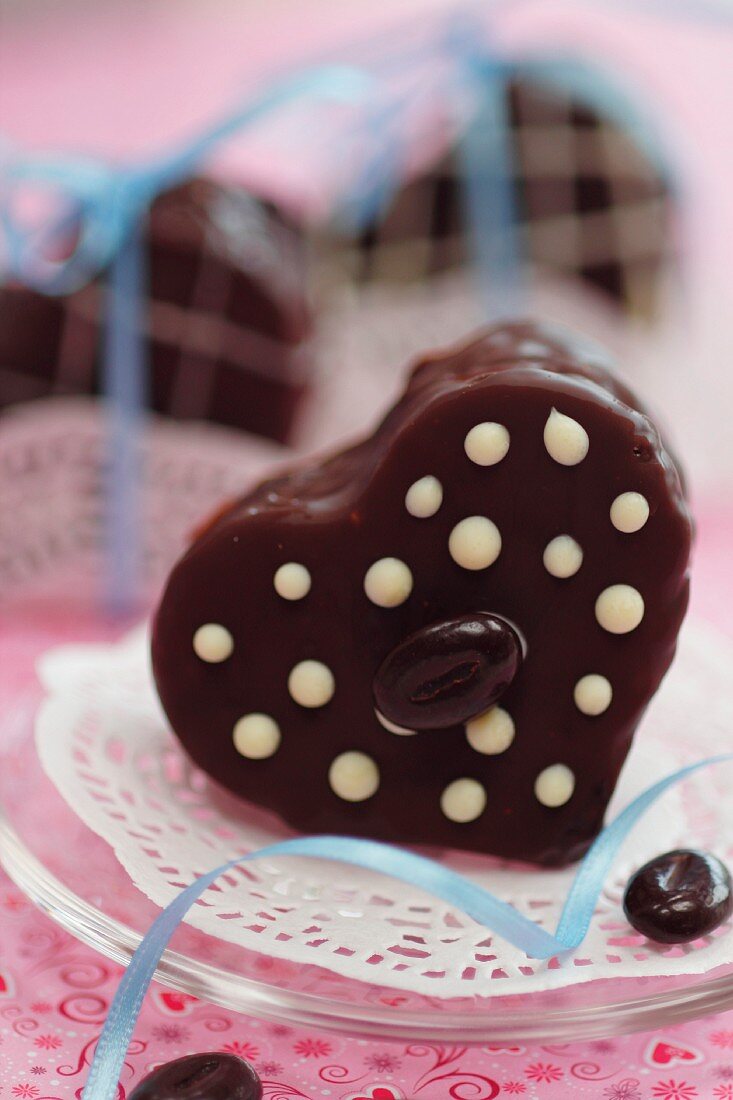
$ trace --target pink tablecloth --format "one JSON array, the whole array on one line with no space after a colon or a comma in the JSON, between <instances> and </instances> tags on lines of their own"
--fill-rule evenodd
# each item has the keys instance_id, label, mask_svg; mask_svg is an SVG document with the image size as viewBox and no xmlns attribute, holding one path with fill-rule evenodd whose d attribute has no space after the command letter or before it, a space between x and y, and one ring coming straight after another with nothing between
<instances>
[{"instance_id":1,"label":"pink tablecloth","mask_svg":"<svg viewBox=\"0 0 733 1100\"><path fill-rule=\"evenodd\" d=\"M552 1047L520 1046L499 1049L364 1041L251 1020L158 987L148 997L136 1037L127 1057L122 1084L126 1094L151 1066L185 1053L205 1049L237 1052L254 1062L263 1078L265 1100L293 1098L347 1100L490 1100L507 1097L531 1100L590 1097L606 1100L733 1100L733 1013L650 1034L586 1043L572 1042ZM80 1094L101 1024L121 970L81 946L43 917L5 878L0 878L0 1095L7 1100L70 1100Z\"/></svg>"},{"instance_id":2,"label":"pink tablecloth","mask_svg":"<svg viewBox=\"0 0 733 1100\"><path fill-rule=\"evenodd\" d=\"M464 1048L353 1039L262 1022L219 1009L158 987L149 995L128 1059L122 1084L126 1094L153 1065L187 1052L218 1048L241 1053L256 1065L266 1083L266 1100L293 1098L344 1100L484 1100L507 1096L559 1100L563 1097L596 1097L600 1100L733 1100L733 1012L649 1034L581 1044L568 1035L566 1045ZM39 913L0 872L0 1100L69 1100L80 1095L93 1048L121 970L79 944ZM27 608L5 621L0 643L0 695L5 713L14 693L25 693L33 683L35 655L51 643L99 636L98 624L51 620L47 612ZM733 634L728 610L733 606L733 573L728 566L733 534L733 510L712 506L697 510L701 515L692 612L706 617Z\"/></svg>"}]
</instances>

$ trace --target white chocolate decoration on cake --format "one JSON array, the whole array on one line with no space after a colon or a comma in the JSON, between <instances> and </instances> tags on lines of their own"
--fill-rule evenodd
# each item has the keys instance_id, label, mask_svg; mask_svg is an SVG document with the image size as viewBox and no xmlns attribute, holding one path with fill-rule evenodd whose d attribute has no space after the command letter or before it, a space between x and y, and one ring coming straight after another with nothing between
<instances>
[{"instance_id":1,"label":"white chocolate decoration on cake","mask_svg":"<svg viewBox=\"0 0 733 1100\"><path fill-rule=\"evenodd\" d=\"M202 660L208 663L220 663L228 659L233 651L234 643L231 633L223 625L216 623L207 623L198 628L193 637L193 649L197 656Z\"/></svg>"},{"instance_id":2,"label":"white chocolate decoration on cake","mask_svg":"<svg viewBox=\"0 0 733 1100\"><path fill-rule=\"evenodd\" d=\"M251 713L240 718L234 726L233 735L233 741L236 749L239 754L249 759L255 760L268 758L273 755L279 747L281 739L281 732L275 720L269 715L262 713Z\"/></svg>"},{"instance_id":3,"label":"white chocolate decoration on cake","mask_svg":"<svg viewBox=\"0 0 733 1100\"><path fill-rule=\"evenodd\" d=\"M543 555L543 563L548 573L559 579L566 579L576 574L580 568L583 560L583 551L577 542L569 535L559 535L552 539L545 548Z\"/></svg>"},{"instance_id":4,"label":"white chocolate decoration on cake","mask_svg":"<svg viewBox=\"0 0 733 1100\"><path fill-rule=\"evenodd\" d=\"M324 663L314 660L304 660L296 665L291 671L288 678L288 691L295 702L306 708L318 708L327 704L333 696L335 689L335 680L331 671Z\"/></svg>"},{"instance_id":5,"label":"white chocolate decoration on cake","mask_svg":"<svg viewBox=\"0 0 733 1100\"><path fill-rule=\"evenodd\" d=\"M564 466L574 466L582 462L588 453L589 445L589 438L587 433L580 423L553 408L544 428L544 442L548 453L556 462Z\"/></svg>"},{"instance_id":6,"label":"white chocolate decoration on cake","mask_svg":"<svg viewBox=\"0 0 733 1100\"><path fill-rule=\"evenodd\" d=\"M373 563L368 570L364 578L364 591L371 602L380 607L391 608L401 605L410 595L413 585L413 578L409 567L402 561L394 557L385 557Z\"/></svg>"},{"instance_id":7,"label":"white chocolate decoration on cake","mask_svg":"<svg viewBox=\"0 0 733 1100\"><path fill-rule=\"evenodd\" d=\"M500 462L507 454L510 444L509 432L504 425L493 422L484 422L476 425L467 433L464 443L464 448L469 459L477 465L484 467L492 466Z\"/></svg>"},{"instance_id":8,"label":"white chocolate decoration on cake","mask_svg":"<svg viewBox=\"0 0 733 1100\"><path fill-rule=\"evenodd\" d=\"M611 506L610 516L613 526L621 533L635 533L644 527L649 517L650 512L649 505L645 497L637 492L625 492L616 497Z\"/></svg>"},{"instance_id":9,"label":"white chocolate decoration on cake","mask_svg":"<svg viewBox=\"0 0 733 1100\"><path fill-rule=\"evenodd\" d=\"M440 803L443 814L450 820L457 823L467 823L480 817L486 807L487 799L486 789L477 780L470 778L460 778L449 784L442 792Z\"/></svg>"},{"instance_id":10,"label":"white chocolate decoration on cake","mask_svg":"<svg viewBox=\"0 0 733 1100\"><path fill-rule=\"evenodd\" d=\"M612 686L607 678L599 674L586 674L576 684L574 690L574 700L577 707L582 713L588 716L597 716L605 712L611 704L613 693Z\"/></svg>"},{"instance_id":11,"label":"white chocolate decoration on cake","mask_svg":"<svg viewBox=\"0 0 733 1100\"><path fill-rule=\"evenodd\" d=\"M607 588L598 596L595 606L596 618L601 627L610 633L620 635L633 631L642 621L644 614L644 602L640 593L632 586L625 584L616 584Z\"/></svg>"},{"instance_id":12,"label":"white chocolate decoration on cake","mask_svg":"<svg viewBox=\"0 0 733 1100\"><path fill-rule=\"evenodd\" d=\"M566 765L559 763L545 768L537 777L534 788L536 797L541 804L549 808L559 808L568 802L572 796L575 788L575 778L573 772Z\"/></svg>"},{"instance_id":13,"label":"white chocolate decoration on cake","mask_svg":"<svg viewBox=\"0 0 733 1100\"><path fill-rule=\"evenodd\" d=\"M407 492L405 499L405 506L409 514L416 518L430 518L440 510L443 498L443 490L440 481L432 475L426 475L411 485Z\"/></svg>"},{"instance_id":14,"label":"white chocolate decoration on cake","mask_svg":"<svg viewBox=\"0 0 733 1100\"><path fill-rule=\"evenodd\" d=\"M485 569L494 563L500 554L502 542L500 532L494 523L485 516L475 515L461 520L453 529L449 538L449 552L454 561L464 569L475 571Z\"/></svg>"},{"instance_id":15,"label":"white chocolate decoration on cake","mask_svg":"<svg viewBox=\"0 0 733 1100\"><path fill-rule=\"evenodd\" d=\"M416 730L397 725L389 720L375 708L375 716L382 727L389 732L399 736L413 736L417 734Z\"/></svg>"},{"instance_id":16,"label":"white chocolate decoration on cake","mask_svg":"<svg viewBox=\"0 0 733 1100\"><path fill-rule=\"evenodd\" d=\"M378 789L380 780L378 767L371 757L359 751L347 751L336 757L329 768L329 784L334 793L341 799L351 802L360 802L372 797Z\"/></svg>"},{"instance_id":17,"label":"white chocolate decoration on cake","mask_svg":"<svg viewBox=\"0 0 733 1100\"><path fill-rule=\"evenodd\" d=\"M307 568L300 563L290 562L279 567L275 574L273 583L276 591L282 598L291 601L296 601L304 598L311 589L311 575Z\"/></svg>"},{"instance_id":18,"label":"white chocolate decoration on cake","mask_svg":"<svg viewBox=\"0 0 733 1100\"><path fill-rule=\"evenodd\" d=\"M495 706L489 710L466 723L466 735L468 742L475 751L488 755L497 755L506 751L515 739L515 727L514 722L509 713L499 706Z\"/></svg>"}]
</instances>

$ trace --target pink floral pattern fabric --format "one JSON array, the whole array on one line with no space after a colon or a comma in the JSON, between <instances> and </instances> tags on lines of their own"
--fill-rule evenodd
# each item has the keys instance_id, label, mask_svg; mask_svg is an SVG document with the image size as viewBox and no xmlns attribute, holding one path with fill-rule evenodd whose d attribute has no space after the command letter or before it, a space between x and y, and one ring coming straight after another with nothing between
<instances>
[{"instance_id":1,"label":"pink floral pattern fabric","mask_svg":"<svg viewBox=\"0 0 733 1100\"><path fill-rule=\"evenodd\" d=\"M487 1045L473 1047L457 1044L388 1042L306 1031L229 1012L157 985L149 993L125 1065L118 1100L123 1100L147 1072L162 1062L194 1051L217 1050L238 1054L253 1063L263 1079L265 1100L456 1100L595 1098L599 1100L733 1100L733 1012L666 1030L663 1034L643 1034L581 1044L568 1035L566 1043L555 1045ZM101 1026L123 969L73 940L44 915L0 872L0 1099L5 1100L77 1100L80 1096Z\"/></svg>"}]
</instances>

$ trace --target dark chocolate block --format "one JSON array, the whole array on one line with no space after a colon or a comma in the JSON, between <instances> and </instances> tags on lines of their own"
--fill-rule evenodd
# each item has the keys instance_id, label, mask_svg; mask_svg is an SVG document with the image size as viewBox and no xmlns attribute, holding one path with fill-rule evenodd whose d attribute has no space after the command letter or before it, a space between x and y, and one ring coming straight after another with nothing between
<instances>
[{"instance_id":1,"label":"dark chocolate block","mask_svg":"<svg viewBox=\"0 0 733 1100\"><path fill-rule=\"evenodd\" d=\"M152 207L148 231L149 280L146 310L150 363L149 395L151 408L180 419L208 419L280 440L287 439L300 403L311 379L311 316L307 301L305 246L302 233L273 210L241 191L198 180L161 196ZM0 287L0 408L23 400L54 394L84 394L100 392L100 371L102 286L97 282L66 298L47 298L20 287Z\"/></svg>"},{"instance_id":2,"label":"dark chocolate block","mask_svg":"<svg viewBox=\"0 0 733 1100\"><path fill-rule=\"evenodd\" d=\"M486 331L465 346L426 358L414 369L404 395L371 437L329 458L309 462L262 484L207 524L173 571L153 625L153 668L162 703L184 748L218 782L307 832L337 832L407 842L464 848L552 865L579 858L602 826L603 816L640 718L673 657L687 602L691 527L680 478L651 421L596 351L534 324L510 324ZM474 676L485 674L497 705L447 728L428 728L446 701L459 698L461 708L481 700ZM474 649L456 641L456 620L476 621L477 638L486 630L486 614L498 618L500 646L490 639ZM397 713L415 713L414 702L431 698L429 721L409 730L375 710L375 693ZM415 633L416 674L411 679L400 648ZM413 710L399 711L407 689ZM446 637L442 663L436 638ZM519 638L522 661L509 637Z\"/></svg>"}]
</instances>

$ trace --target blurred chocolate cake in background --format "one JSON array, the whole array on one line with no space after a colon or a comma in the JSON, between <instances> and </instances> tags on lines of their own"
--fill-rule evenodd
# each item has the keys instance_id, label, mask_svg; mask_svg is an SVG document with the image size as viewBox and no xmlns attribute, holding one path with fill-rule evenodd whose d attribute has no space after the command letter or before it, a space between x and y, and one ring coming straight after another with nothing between
<instances>
[{"instance_id":1,"label":"blurred chocolate cake in background","mask_svg":"<svg viewBox=\"0 0 733 1100\"><path fill-rule=\"evenodd\" d=\"M672 204L667 183L630 136L616 124L563 93L525 80L515 80L508 86L515 180L515 202L526 260L540 276L547 271L582 283L628 314L651 321L655 319L661 274L673 259ZM462 200L460 166L454 149L429 171L413 180L399 192L383 220L368 227L349 250L346 268L357 282L404 281L430 277L468 263L471 255Z\"/></svg>"},{"instance_id":2,"label":"blurred chocolate cake in background","mask_svg":"<svg viewBox=\"0 0 733 1100\"><path fill-rule=\"evenodd\" d=\"M150 365L148 399L153 409L176 418L210 420L284 441L289 437L294 417L309 382L312 322L309 308L304 237L282 214L239 189L221 186L210 180L197 179L162 196L153 204L148 227L149 296L146 308ZM65 298L52 298L10 285L0 289L0 407L49 395L99 393L100 383L100 318L104 286L98 281Z\"/></svg>"}]
</instances>

